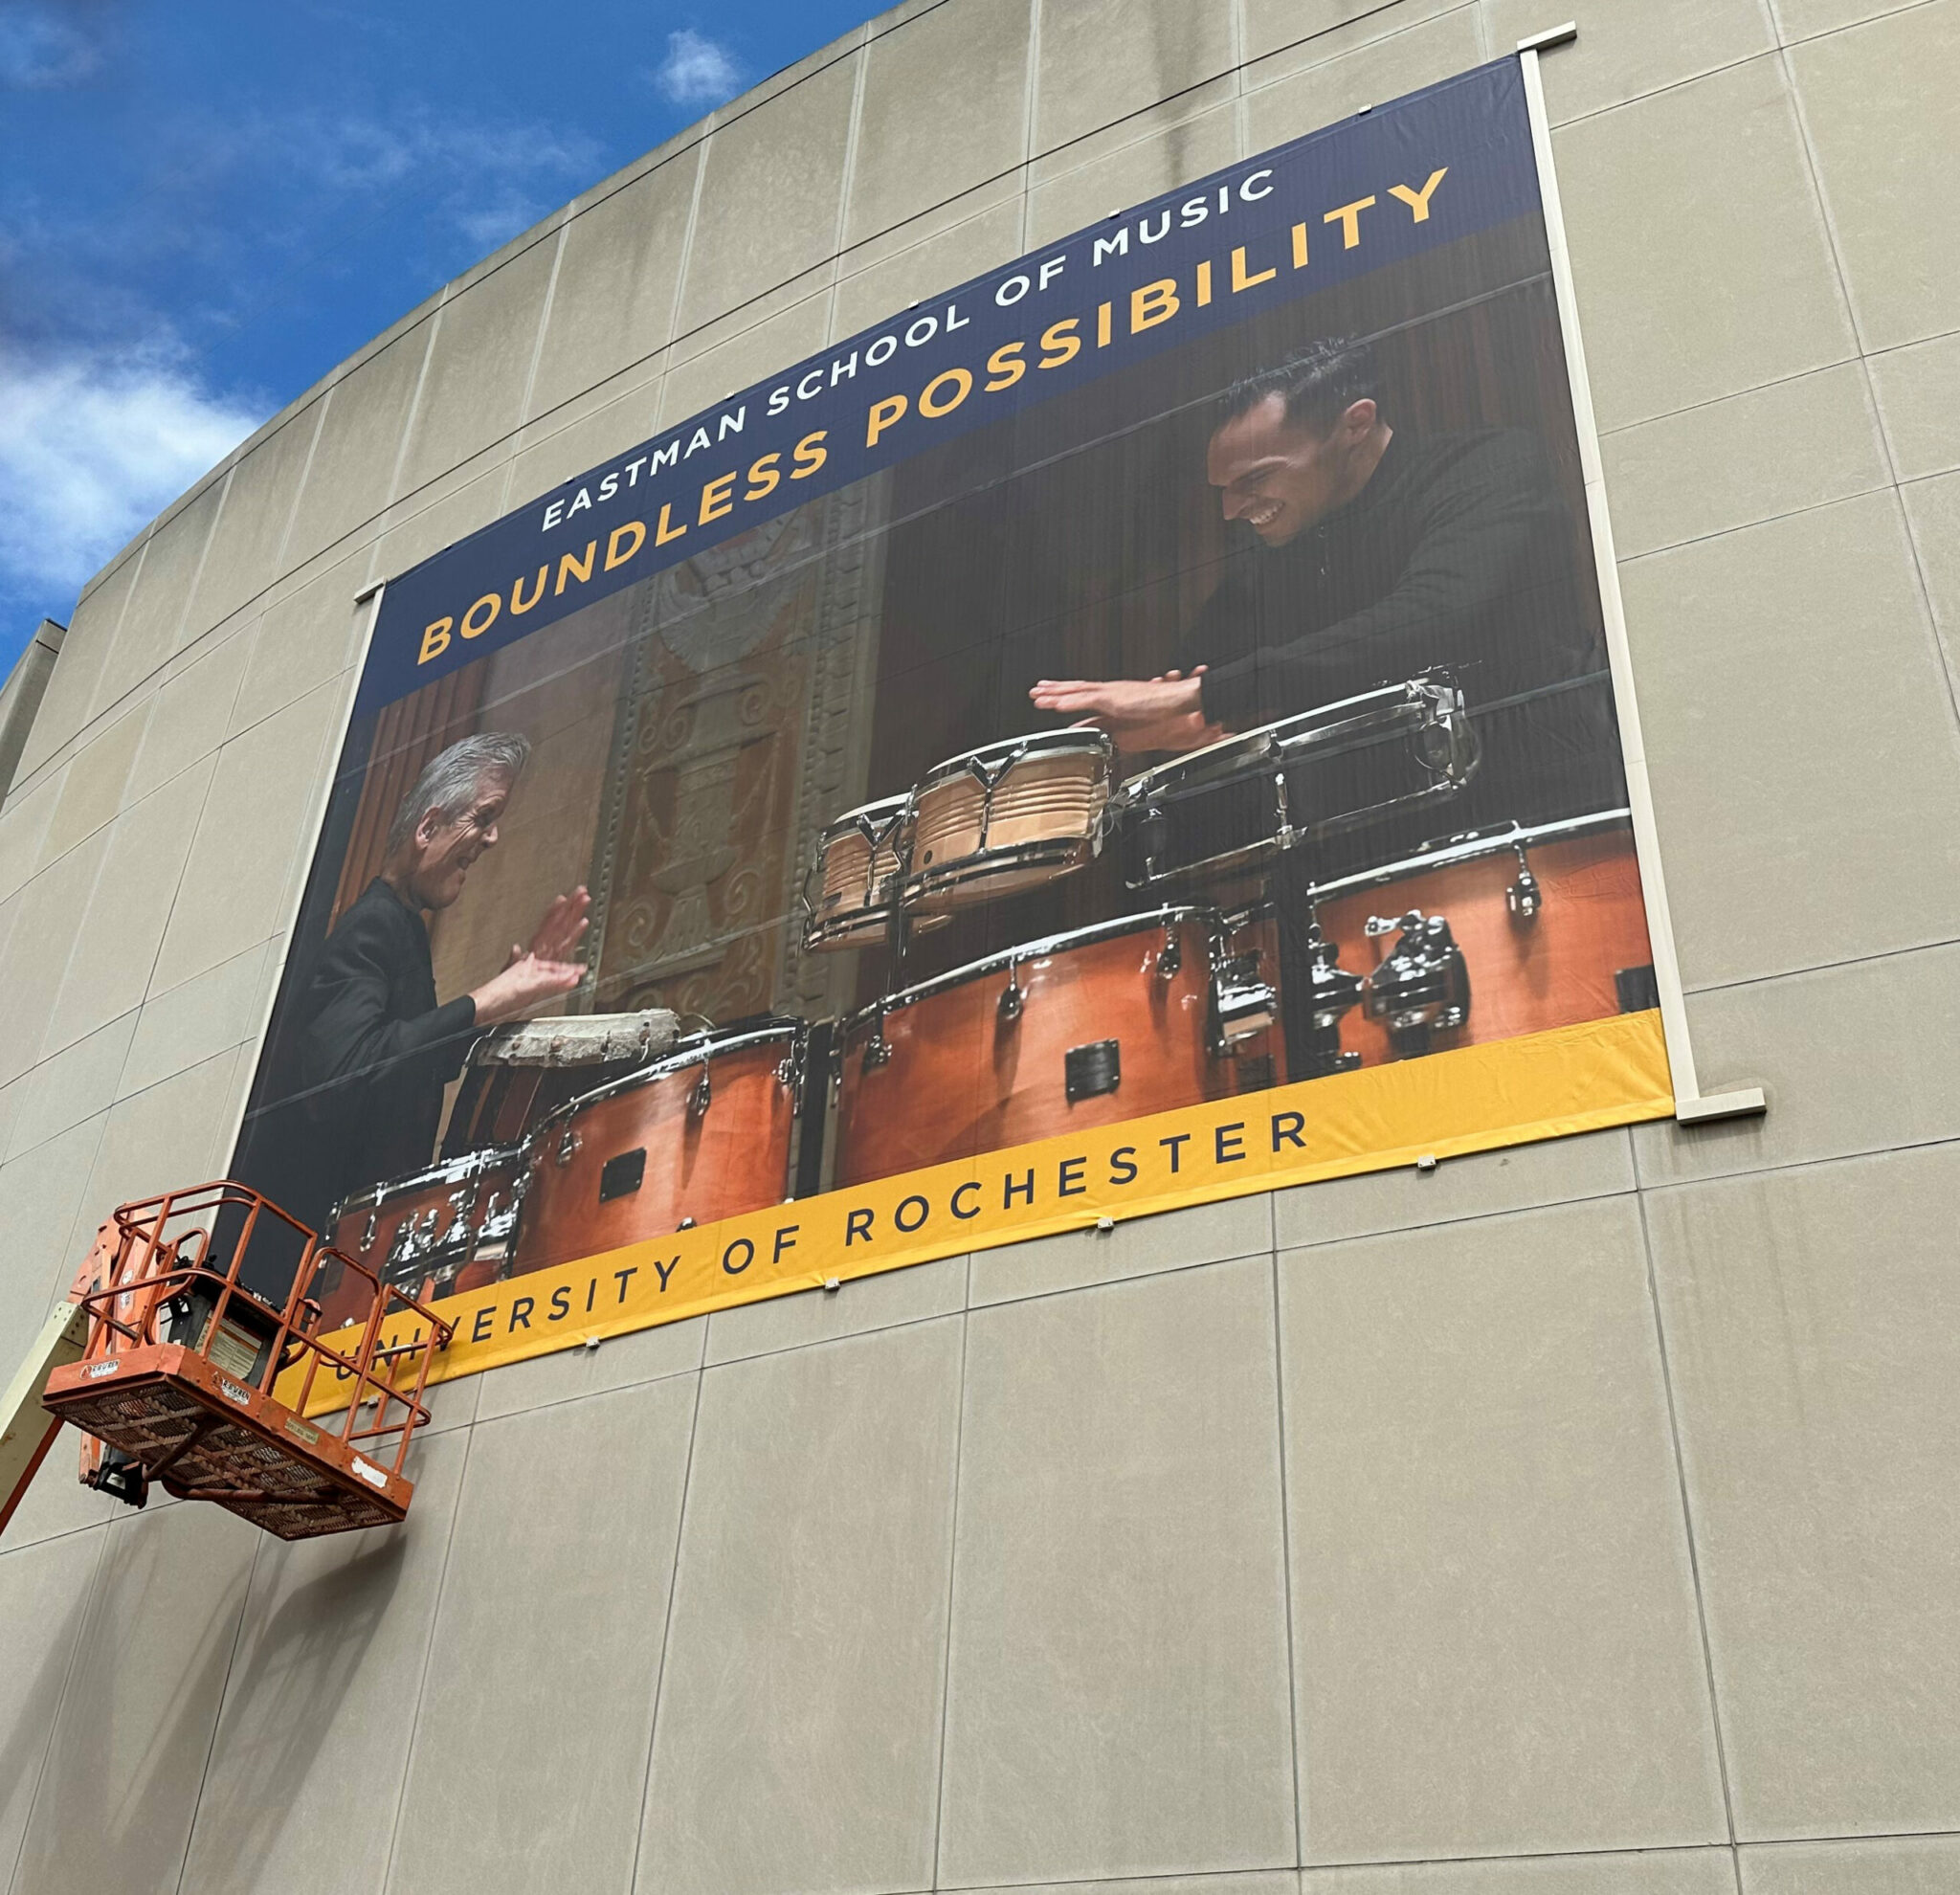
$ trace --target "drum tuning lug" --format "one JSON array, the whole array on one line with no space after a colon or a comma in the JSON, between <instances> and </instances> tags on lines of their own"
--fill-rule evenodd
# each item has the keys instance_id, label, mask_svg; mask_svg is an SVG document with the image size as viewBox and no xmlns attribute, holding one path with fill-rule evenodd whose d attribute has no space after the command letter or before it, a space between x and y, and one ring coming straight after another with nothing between
<instances>
[{"instance_id":1,"label":"drum tuning lug","mask_svg":"<svg viewBox=\"0 0 1960 1895\"><path fill-rule=\"evenodd\" d=\"M557 1162L562 1167L569 1164L581 1145L580 1135L568 1124L557 1147Z\"/></svg>"},{"instance_id":2,"label":"drum tuning lug","mask_svg":"<svg viewBox=\"0 0 1960 1895\"><path fill-rule=\"evenodd\" d=\"M1167 981L1172 978L1182 970L1182 945L1181 938L1174 925L1167 927L1164 944L1160 950L1155 970L1159 977Z\"/></svg>"},{"instance_id":3,"label":"drum tuning lug","mask_svg":"<svg viewBox=\"0 0 1960 1895\"><path fill-rule=\"evenodd\" d=\"M1544 899L1541 885L1531 870L1524 846L1520 843L1516 848L1519 864L1519 876L1506 889L1507 907L1514 918L1527 923L1535 920L1542 909Z\"/></svg>"},{"instance_id":4,"label":"drum tuning lug","mask_svg":"<svg viewBox=\"0 0 1960 1895\"><path fill-rule=\"evenodd\" d=\"M696 1220L691 1215L681 1217L677 1226L677 1231L684 1231L696 1228Z\"/></svg>"},{"instance_id":5,"label":"drum tuning lug","mask_svg":"<svg viewBox=\"0 0 1960 1895\"><path fill-rule=\"evenodd\" d=\"M1017 970L1011 967L1009 972L1009 985L1001 992L997 1001L997 1015L1003 1023L1012 1024L1020 1018L1025 1009L1025 995L1017 981Z\"/></svg>"},{"instance_id":6,"label":"drum tuning lug","mask_svg":"<svg viewBox=\"0 0 1960 1895\"><path fill-rule=\"evenodd\" d=\"M1386 1022L1392 1050L1400 1058L1416 1057L1432 1050L1434 1034L1464 1025L1471 1006L1471 984L1465 956L1454 940L1447 919L1439 914L1426 918L1413 910L1402 922L1400 935L1392 950L1362 983L1368 1016Z\"/></svg>"},{"instance_id":7,"label":"drum tuning lug","mask_svg":"<svg viewBox=\"0 0 1960 1895\"><path fill-rule=\"evenodd\" d=\"M360 1246L361 1254L365 1257L373 1245L377 1234L378 1224L378 1205L370 1214L365 1227Z\"/></svg>"},{"instance_id":8,"label":"drum tuning lug","mask_svg":"<svg viewBox=\"0 0 1960 1895\"><path fill-rule=\"evenodd\" d=\"M701 1079L689 1094L688 1108L691 1115L697 1118L704 1115L709 1108L712 1098L711 1079L704 1067Z\"/></svg>"}]
</instances>

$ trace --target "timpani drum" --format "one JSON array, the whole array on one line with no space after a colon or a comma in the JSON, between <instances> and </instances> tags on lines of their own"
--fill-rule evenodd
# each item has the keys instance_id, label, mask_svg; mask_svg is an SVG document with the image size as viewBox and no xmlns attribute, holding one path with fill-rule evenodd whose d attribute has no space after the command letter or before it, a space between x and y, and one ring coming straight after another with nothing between
<instances>
[{"instance_id":1,"label":"timpani drum","mask_svg":"<svg viewBox=\"0 0 1960 1895\"><path fill-rule=\"evenodd\" d=\"M1102 730L1074 727L1027 735L983 747L937 765L913 791L909 871L902 895L908 910L934 915L1036 886L1085 866L1100 847L1114 754L1112 740Z\"/></svg>"},{"instance_id":2,"label":"timpani drum","mask_svg":"<svg viewBox=\"0 0 1960 1895\"><path fill-rule=\"evenodd\" d=\"M331 1244L374 1271L381 1281L424 1303L483 1285L509 1274L522 1184L522 1151L507 1148L477 1151L373 1187L345 1199L328 1215L327 1228ZM309 1294L323 1305L322 1330L330 1330L368 1313L373 1293L364 1280L328 1259Z\"/></svg>"},{"instance_id":3,"label":"timpani drum","mask_svg":"<svg viewBox=\"0 0 1960 1895\"><path fill-rule=\"evenodd\" d=\"M631 1013L556 1016L499 1026L481 1035L472 1047L443 1139L442 1156L453 1159L486 1148L515 1146L548 1114L569 1101L669 1050L679 1037L676 1014L662 1008Z\"/></svg>"},{"instance_id":4,"label":"timpani drum","mask_svg":"<svg viewBox=\"0 0 1960 1895\"><path fill-rule=\"evenodd\" d=\"M1177 906L1122 918L1004 951L892 994L842 1022L835 1180L841 1187L1068 1132L1229 1096L1239 1089L1233 1056L1240 1039L1272 1032L1278 1006L1270 988L1239 978L1221 988L1218 964L1226 927L1214 908Z\"/></svg>"},{"instance_id":5,"label":"timpani drum","mask_svg":"<svg viewBox=\"0 0 1960 1895\"><path fill-rule=\"evenodd\" d=\"M773 1205L786 1199L807 1032L801 1020L769 1017L690 1036L660 1059L567 1104L539 1126L525 1145L523 1217L514 1266L519 1274Z\"/></svg>"},{"instance_id":6,"label":"timpani drum","mask_svg":"<svg viewBox=\"0 0 1960 1895\"><path fill-rule=\"evenodd\" d=\"M1490 831L1432 847L1402 860L1324 884L1314 894L1316 918L1344 969L1361 978L1360 1002L1340 1021L1342 1050L1361 1064L1513 1037L1656 1005L1648 934L1629 811L1620 809L1545 825Z\"/></svg>"}]
</instances>

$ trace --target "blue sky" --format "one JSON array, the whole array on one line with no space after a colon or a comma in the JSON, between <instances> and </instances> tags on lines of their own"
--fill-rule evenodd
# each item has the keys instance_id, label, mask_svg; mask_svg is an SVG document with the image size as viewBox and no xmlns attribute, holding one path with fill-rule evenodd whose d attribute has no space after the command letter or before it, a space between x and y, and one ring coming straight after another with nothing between
<instances>
[{"instance_id":1,"label":"blue sky","mask_svg":"<svg viewBox=\"0 0 1960 1895\"><path fill-rule=\"evenodd\" d=\"M66 621L81 582L161 508L254 428L435 287L554 207L743 89L883 9L868 0L724 0L716 7L586 0L547 8L496 0L0 0L0 680L43 614Z\"/></svg>"}]
</instances>

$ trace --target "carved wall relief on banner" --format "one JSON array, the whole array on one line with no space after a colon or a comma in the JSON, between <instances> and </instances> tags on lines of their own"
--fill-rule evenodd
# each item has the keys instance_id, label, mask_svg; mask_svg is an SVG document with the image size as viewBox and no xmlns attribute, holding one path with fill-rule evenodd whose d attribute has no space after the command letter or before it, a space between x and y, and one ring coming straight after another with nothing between
<instances>
[{"instance_id":1,"label":"carved wall relief on banner","mask_svg":"<svg viewBox=\"0 0 1960 1895\"><path fill-rule=\"evenodd\" d=\"M723 1022L784 1006L803 1010L797 970L798 889L816 830L858 792L864 774L871 667L876 659L876 551L862 543L875 511L860 489L824 498L672 568L645 590L632 639L593 867L592 1005L602 1012L659 1005ZM826 997L832 975L817 968L815 999Z\"/></svg>"}]
</instances>

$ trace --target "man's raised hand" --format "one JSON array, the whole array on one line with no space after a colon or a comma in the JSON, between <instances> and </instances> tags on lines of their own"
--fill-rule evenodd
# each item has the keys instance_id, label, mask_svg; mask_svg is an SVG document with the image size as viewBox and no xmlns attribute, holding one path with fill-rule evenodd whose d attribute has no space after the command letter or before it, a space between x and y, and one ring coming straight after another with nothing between
<instances>
[{"instance_id":1,"label":"man's raised hand","mask_svg":"<svg viewBox=\"0 0 1960 1895\"><path fill-rule=\"evenodd\" d=\"M591 901L588 889L582 884L569 893L558 896L546 909L527 948L514 944L508 965L514 966L527 954L545 962L570 962L589 928Z\"/></svg>"},{"instance_id":2,"label":"man's raised hand","mask_svg":"<svg viewBox=\"0 0 1960 1895\"><path fill-rule=\"evenodd\" d=\"M1123 752L1188 751L1217 740L1227 733L1221 727L1208 723L1203 713L1199 670L1185 678L1173 671L1152 680L1039 680L1028 694L1037 708L1062 714L1105 729Z\"/></svg>"}]
</instances>

